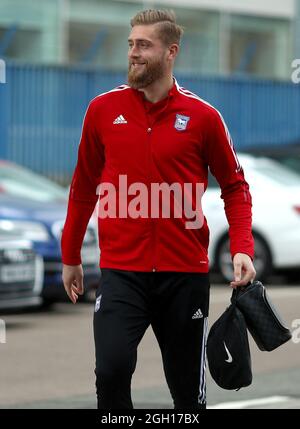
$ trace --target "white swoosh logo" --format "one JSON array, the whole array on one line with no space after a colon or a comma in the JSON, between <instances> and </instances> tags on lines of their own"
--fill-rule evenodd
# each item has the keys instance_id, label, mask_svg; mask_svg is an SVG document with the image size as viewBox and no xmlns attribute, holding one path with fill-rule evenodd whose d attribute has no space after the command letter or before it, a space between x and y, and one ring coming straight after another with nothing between
<instances>
[{"instance_id":1,"label":"white swoosh logo","mask_svg":"<svg viewBox=\"0 0 300 429\"><path fill-rule=\"evenodd\" d=\"M232 363L233 361L233 359L225 343L225 341L223 341L224 346L227 354L228 355L228 359L225 359L225 362Z\"/></svg>"}]
</instances>

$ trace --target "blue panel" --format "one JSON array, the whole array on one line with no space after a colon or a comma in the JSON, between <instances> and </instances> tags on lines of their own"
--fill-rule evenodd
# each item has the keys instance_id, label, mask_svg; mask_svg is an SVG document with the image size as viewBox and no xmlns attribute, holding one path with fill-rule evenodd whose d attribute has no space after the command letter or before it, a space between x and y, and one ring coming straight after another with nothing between
<instances>
[{"instance_id":1,"label":"blue panel","mask_svg":"<svg viewBox=\"0 0 300 429\"><path fill-rule=\"evenodd\" d=\"M84 67L50 67L34 65L19 65L12 63L7 66L7 85L0 85L0 89L7 88L6 99L4 103L4 92L0 93L0 124L1 130L0 155L31 168L57 180L68 182L76 163L78 146L84 114L90 100L99 94L126 82L126 74L101 71ZM276 82L264 80L255 80L244 77L234 77L230 78L185 76L176 75L180 85L185 87L216 107L222 114L232 135L236 150L263 144L283 144L300 139L300 86L287 82ZM3 109L4 104L6 106L5 115Z\"/></svg>"}]
</instances>

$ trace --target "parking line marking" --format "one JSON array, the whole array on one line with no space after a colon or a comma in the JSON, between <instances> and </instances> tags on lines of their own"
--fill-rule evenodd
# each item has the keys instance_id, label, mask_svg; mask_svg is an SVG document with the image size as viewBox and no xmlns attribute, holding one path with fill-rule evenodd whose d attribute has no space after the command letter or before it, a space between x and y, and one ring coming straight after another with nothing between
<instances>
[{"instance_id":1,"label":"parking line marking","mask_svg":"<svg viewBox=\"0 0 300 429\"><path fill-rule=\"evenodd\" d=\"M221 403L211 406L207 407L210 409L241 409L246 408L251 406L255 406L268 405L278 403L287 402L291 400L292 398L285 396L270 396L272 397L258 398L249 400L239 401L227 402Z\"/></svg>"}]
</instances>

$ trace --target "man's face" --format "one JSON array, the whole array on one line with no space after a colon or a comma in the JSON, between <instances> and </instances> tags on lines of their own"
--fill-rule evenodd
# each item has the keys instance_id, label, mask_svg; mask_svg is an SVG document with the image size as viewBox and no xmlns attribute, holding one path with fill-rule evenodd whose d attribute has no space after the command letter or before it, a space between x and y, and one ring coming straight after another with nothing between
<instances>
[{"instance_id":1,"label":"man's face","mask_svg":"<svg viewBox=\"0 0 300 429\"><path fill-rule=\"evenodd\" d=\"M132 88L139 89L144 88L166 75L170 62L168 59L168 54L169 50L158 37L158 32L155 24L153 25L138 25L133 27L128 39L129 46L128 55L129 64L128 69L128 83Z\"/></svg>"}]
</instances>

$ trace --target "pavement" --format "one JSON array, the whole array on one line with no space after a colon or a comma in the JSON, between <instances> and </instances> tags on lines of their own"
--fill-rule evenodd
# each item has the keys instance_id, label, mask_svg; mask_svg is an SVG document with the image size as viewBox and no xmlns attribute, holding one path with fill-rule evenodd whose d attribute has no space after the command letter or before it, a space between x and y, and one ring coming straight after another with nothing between
<instances>
[{"instance_id":1,"label":"pavement","mask_svg":"<svg viewBox=\"0 0 300 429\"><path fill-rule=\"evenodd\" d=\"M75 304L62 303L55 305L51 311L38 311L15 314L6 314L1 316L6 326L6 344L0 344L0 356L1 360L0 373L1 384L0 391L0 409L37 409L41 408L54 409L96 409L94 386L94 349L92 331L93 304ZM207 386L208 408L293 409L300 408L300 328L300 286L278 285L267 290L293 332L293 340L272 352L261 352L251 338L250 343L252 357L253 379L252 385L238 391L227 391L219 388L207 373ZM146 333L138 349L138 361L132 384L132 395L135 408L150 409L172 409L172 401L165 380L162 367L160 352L153 333L150 327ZM229 302L231 291L228 287L221 285L213 285L211 292L210 327L224 310Z\"/></svg>"}]
</instances>

